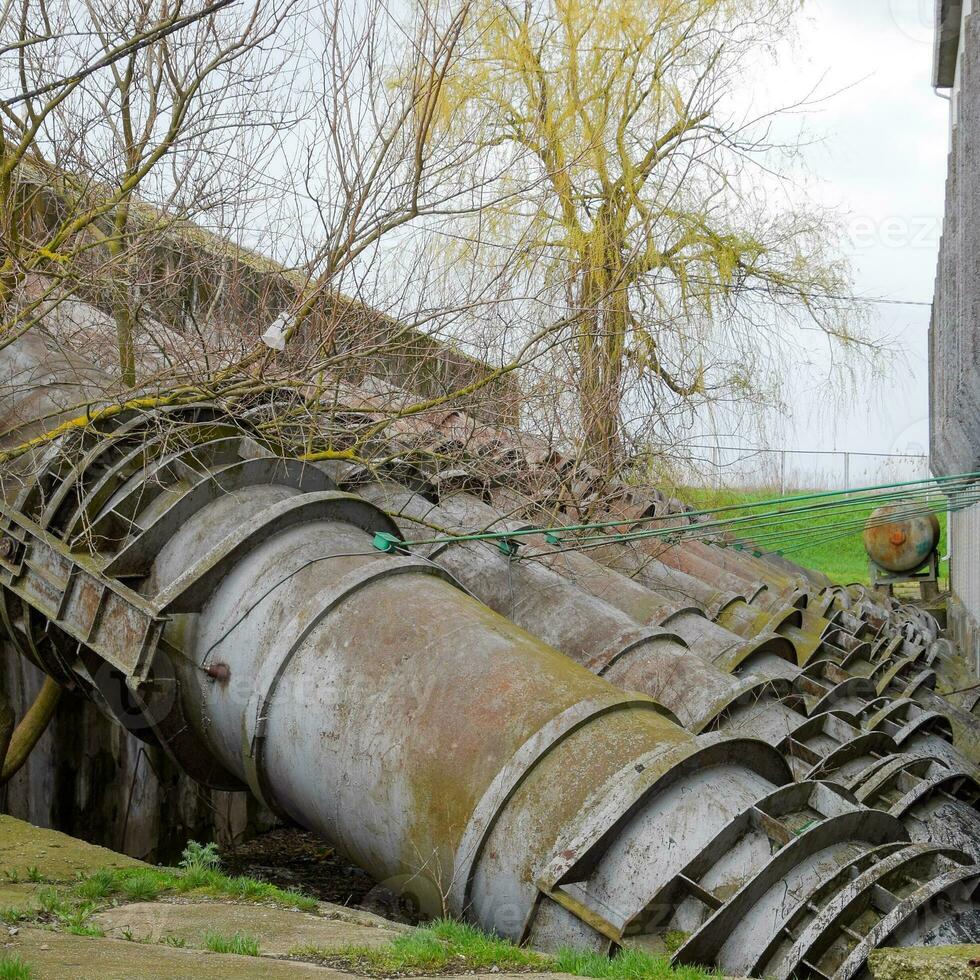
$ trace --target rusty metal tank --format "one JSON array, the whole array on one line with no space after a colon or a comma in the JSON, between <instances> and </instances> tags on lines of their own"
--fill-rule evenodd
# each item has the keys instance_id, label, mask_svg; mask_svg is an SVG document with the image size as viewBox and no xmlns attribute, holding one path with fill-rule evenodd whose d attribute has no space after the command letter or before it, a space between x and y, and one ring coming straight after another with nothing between
<instances>
[{"instance_id":1,"label":"rusty metal tank","mask_svg":"<svg viewBox=\"0 0 980 980\"><path fill-rule=\"evenodd\" d=\"M924 565L938 546L940 537L940 525L935 514L925 512L920 504L903 502L884 505L875 509L868 518L863 533L863 541L866 552L873 563L887 572L896 573L912 572Z\"/></svg>"}]
</instances>

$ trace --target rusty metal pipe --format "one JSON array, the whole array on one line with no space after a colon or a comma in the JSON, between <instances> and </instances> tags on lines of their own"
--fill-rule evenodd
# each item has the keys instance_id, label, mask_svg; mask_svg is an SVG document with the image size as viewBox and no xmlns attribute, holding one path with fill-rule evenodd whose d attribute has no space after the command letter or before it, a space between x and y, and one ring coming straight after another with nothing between
<instances>
[{"instance_id":1,"label":"rusty metal pipe","mask_svg":"<svg viewBox=\"0 0 980 980\"><path fill-rule=\"evenodd\" d=\"M752 735L780 748L798 779L830 778L863 795L869 804L888 811L896 806L895 785L902 782L902 803L895 814L910 826L915 839L927 840L934 834L980 857L980 817L975 808L980 789L972 775L929 758L894 767L887 785L878 775L883 763L898 754L898 745L886 732L863 733L856 717L842 708L810 718L777 678L760 684L750 662L730 663L726 672L700 658L678 637L643 625L546 565L547 552L533 552L524 560L513 560L491 542L459 541L417 547L491 607L622 689L641 691L668 707L683 725L694 732L713 730ZM477 529L507 529L509 523L484 503L462 492L445 498L442 507L394 482L374 481L357 487L361 495L387 510L397 521L407 541L426 542L437 528L447 534L473 533ZM590 577L586 561L577 561L579 576ZM678 610L681 615L709 622L691 610ZM695 650L699 648L698 635L687 631ZM874 776L873 787L862 788Z\"/></svg>"}]
</instances>

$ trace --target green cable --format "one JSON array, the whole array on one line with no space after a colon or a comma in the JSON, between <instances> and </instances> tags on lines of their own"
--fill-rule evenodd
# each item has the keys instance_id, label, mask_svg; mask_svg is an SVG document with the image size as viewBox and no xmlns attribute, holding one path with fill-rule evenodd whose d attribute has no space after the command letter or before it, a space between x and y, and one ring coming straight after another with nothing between
<instances>
[{"instance_id":1,"label":"green cable","mask_svg":"<svg viewBox=\"0 0 980 980\"><path fill-rule=\"evenodd\" d=\"M870 502L878 503L911 498L957 482L966 484L976 479L980 472L951 476L884 484L843 491L828 491L791 497L773 498L748 504L737 504L697 511L686 511L678 515L657 515L641 518L554 527L523 528L507 531L442 536L413 542L412 545L431 545L470 541L496 541L504 554L513 555L519 544L515 539L530 535L543 534L550 544L558 544L562 535L577 531L588 531L627 525L633 526L679 517L689 520L693 517L732 511L750 510L773 504L818 500L847 495L846 499L779 510L727 520L697 522L683 525L576 539L578 545L597 540L608 542L638 540L648 537L684 536L685 532L702 534L711 528L725 528L738 524L760 527L765 525L765 521L818 510L843 509ZM407 545L391 535L379 532L374 541L375 547L382 551L407 550ZM889 494L876 492L883 490L897 491ZM901 490L913 487L917 490Z\"/></svg>"},{"instance_id":2,"label":"green cable","mask_svg":"<svg viewBox=\"0 0 980 980\"><path fill-rule=\"evenodd\" d=\"M789 512L784 512L790 515L786 521L773 521L760 527L752 536L766 540L812 534L812 532L831 525L812 525L808 527L782 527L781 525L794 522L795 517ZM846 528L859 528L880 526L891 523L895 520L895 515L883 515L875 519L869 515L865 517L858 516L836 522L833 526L837 529ZM900 516L904 520L943 512L948 508L938 505L918 505L904 510ZM750 540L746 535L733 536L735 540ZM980 500L979 494L970 503ZM720 546L725 546L725 542L719 542Z\"/></svg>"},{"instance_id":3,"label":"green cable","mask_svg":"<svg viewBox=\"0 0 980 980\"><path fill-rule=\"evenodd\" d=\"M701 522L688 525L676 525L665 528L625 532L621 535L601 535L577 539L586 542L599 539L640 540L659 537L685 537L685 528L689 527L696 531L721 528L730 528L736 525L747 525L751 527L763 526L764 520L769 521L781 517L785 518L816 511L837 510L847 507L855 507L872 501L879 504L893 500L909 500L908 492L896 494L874 494L859 498L853 497L846 501L838 501L768 512L761 515L749 515L725 520ZM670 520L671 516L662 517L658 520Z\"/></svg>"},{"instance_id":4,"label":"green cable","mask_svg":"<svg viewBox=\"0 0 980 980\"><path fill-rule=\"evenodd\" d=\"M942 513L947 510L956 512L980 501L980 493L970 497L956 507L949 508L938 502L934 504L921 504L904 510L900 516L905 519ZM790 537L812 535L812 531L822 528L828 528L832 525L819 525L807 527L772 529L782 522L774 522L770 525L762 526L755 536L764 540L769 540ZM849 528L854 529L881 526L894 522L894 515L883 515L874 519L870 515L866 518L856 517L841 521L832 526L837 530ZM737 538L736 540L750 540L747 538ZM719 543L724 547L724 542Z\"/></svg>"}]
</instances>

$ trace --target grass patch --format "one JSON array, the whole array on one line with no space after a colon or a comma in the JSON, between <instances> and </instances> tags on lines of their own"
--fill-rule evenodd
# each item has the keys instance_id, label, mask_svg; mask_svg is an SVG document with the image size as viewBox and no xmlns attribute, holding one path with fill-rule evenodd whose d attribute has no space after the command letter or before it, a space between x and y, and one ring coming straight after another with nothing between
<instances>
[{"instance_id":1,"label":"grass patch","mask_svg":"<svg viewBox=\"0 0 980 980\"><path fill-rule=\"evenodd\" d=\"M777 519L786 522L770 528L771 532L787 533L786 537L764 538L756 527L741 533L753 538L766 550L783 550L789 560L824 573L838 584L870 583L867 555L864 550L861 531L864 521L878 505L872 501L862 502L842 510L834 507ZM778 491L747 491L682 488L675 495L699 510L721 507L737 507L778 497ZM731 510L708 519L715 520L754 516L763 513L761 509ZM945 551L946 513L936 514L941 529L940 554ZM940 579L948 578L947 562L940 566ZM803 505L824 503L824 500L805 501ZM764 508L764 510L791 508L791 503L778 508ZM841 521L846 521L849 526L841 529ZM829 498L838 504L842 497Z\"/></svg>"},{"instance_id":2,"label":"grass patch","mask_svg":"<svg viewBox=\"0 0 980 980\"><path fill-rule=\"evenodd\" d=\"M115 887L115 877L112 871L106 870L100 870L81 880L74 887L74 893L83 900L96 901L107 898L112 894Z\"/></svg>"},{"instance_id":3,"label":"grass patch","mask_svg":"<svg viewBox=\"0 0 980 980\"><path fill-rule=\"evenodd\" d=\"M19 956L0 954L0 980L32 980L36 975L31 966Z\"/></svg>"},{"instance_id":4,"label":"grass patch","mask_svg":"<svg viewBox=\"0 0 980 980\"><path fill-rule=\"evenodd\" d=\"M566 950L551 956L524 949L467 924L444 919L400 936L388 944L378 947L347 946L330 949L310 947L293 950L292 955L298 958L315 960L330 966L370 976L419 975L438 973L454 974L498 968L502 972L563 972L585 977L606 978L610 980L658 980L663 977L681 980L703 980L718 974L690 967L673 968L667 958L633 950L624 950L612 958L594 953Z\"/></svg>"},{"instance_id":5,"label":"grass patch","mask_svg":"<svg viewBox=\"0 0 980 980\"><path fill-rule=\"evenodd\" d=\"M120 889L127 900L135 902L156 900L162 889L162 883L157 875L150 871L139 871L124 878L120 883Z\"/></svg>"},{"instance_id":6,"label":"grass patch","mask_svg":"<svg viewBox=\"0 0 980 980\"><path fill-rule=\"evenodd\" d=\"M37 890L35 908L8 907L0 909L0 922L10 925L23 923L58 929L75 935L100 937L105 933L89 921L93 913L110 904L121 902L151 902L164 895L188 895L272 904L285 908L315 911L319 905L315 898L245 877L230 877L217 870L218 856L214 844L200 845L192 842L185 851L180 868L107 868L79 877L71 885L43 887ZM237 937L247 942L249 937Z\"/></svg>"},{"instance_id":7,"label":"grass patch","mask_svg":"<svg viewBox=\"0 0 980 980\"><path fill-rule=\"evenodd\" d=\"M255 938L243 933L237 932L229 936L210 930L203 937L205 948L212 952L229 954L227 953L249 956L259 956L259 943Z\"/></svg>"},{"instance_id":8,"label":"grass patch","mask_svg":"<svg viewBox=\"0 0 980 980\"><path fill-rule=\"evenodd\" d=\"M103 869L79 879L71 887L71 895L79 901L105 901L115 899L129 901L153 901L165 894L196 895L204 897L229 898L239 901L262 902L305 911L316 911L318 903L315 898L246 877L231 877L219 872L217 851L212 843L204 846L192 841L185 850L179 868L137 868Z\"/></svg>"},{"instance_id":9,"label":"grass patch","mask_svg":"<svg viewBox=\"0 0 980 980\"><path fill-rule=\"evenodd\" d=\"M599 980L703 980L710 977L721 977L719 973L689 966L672 966L667 956L658 956L636 949L624 949L612 958L598 953L573 950L561 950L555 955L553 967L556 971Z\"/></svg>"}]
</instances>

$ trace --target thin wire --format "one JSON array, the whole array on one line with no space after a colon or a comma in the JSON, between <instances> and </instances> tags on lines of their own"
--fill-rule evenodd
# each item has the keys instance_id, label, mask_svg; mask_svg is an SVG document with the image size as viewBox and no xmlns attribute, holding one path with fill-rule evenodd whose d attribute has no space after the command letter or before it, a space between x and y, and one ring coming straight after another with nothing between
<instances>
[{"instance_id":1,"label":"thin wire","mask_svg":"<svg viewBox=\"0 0 980 980\"><path fill-rule=\"evenodd\" d=\"M205 665L212 651L224 641L251 613L259 605L274 591L301 571L313 565L323 561L340 558L365 557L377 558L379 553L376 549L371 551L352 553L342 553L320 556L308 560L298 566L269 587L261 596L248 606L236 621L216 639L206 651L201 659L200 670L206 670ZM438 564L423 555L412 555L419 558L431 565L438 568Z\"/></svg>"},{"instance_id":2,"label":"thin wire","mask_svg":"<svg viewBox=\"0 0 980 980\"><path fill-rule=\"evenodd\" d=\"M980 493L972 495L957 505L952 507L941 501L932 502L928 501L905 507L900 513L882 514L876 517L870 515L866 517L857 515L844 521L839 521L834 525L835 529L861 527L872 527L883 526L894 522L922 516L937 515L948 511L957 512L980 501ZM814 530L830 527L829 524L791 528L770 528L783 522L774 522L760 528L757 537L770 538L789 535L804 536L811 534Z\"/></svg>"},{"instance_id":3,"label":"thin wire","mask_svg":"<svg viewBox=\"0 0 980 980\"><path fill-rule=\"evenodd\" d=\"M337 558L360 557L377 557L377 551L355 553L342 553L320 556L308 560L295 568L272 585L242 613L238 619L213 642L203 655L199 669L206 670L205 664L212 651L224 641L251 613L258 606L274 591L301 571L319 562Z\"/></svg>"},{"instance_id":4,"label":"thin wire","mask_svg":"<svg viewBox=\"0 0 980 980\"><path fill-rule=\"evenodd\" d=\"M969 502L955 508L950 508L942 502L925 502L905 508L898 514L882 514L877 517L860 515L837 521L833 526L837 529L848 527L872 527L885 525L901 520L941 513L949 509L959 510L980 500L980 494L972 497ZM811 534L816 530L830 525L797 525L793 512L786 511L786 520L773 520L759 527L752 537L767 539L789 536L799 536ZM747 535L736 535L735 540L750 541ZM795 525L791 527L782 526L789 524Z\"/></svg>"},{"instance_id":5,"label":"thin wire","mask_svg":"<svg viewBox=\"0 0 980 980\"><path fill-rule=\"evenodd\" d=\"M845 501L835 501L767 512L760 515L750 515L714 521L705 521L687 525L672 525L667 527L630 531L615 535L586 536L577 540L588 542L598 537L608 540L642 540L648 538L675 538L679 539L703 535L705 531L717 531L735 526L757 528L780 518L792 517L804 513L812 514L817 511L838 511L844 508L858 506L872 502L880 502L896 498L908 500L910 495L906 492L898 495L869 495L861 498L853 497ZM669 520L670 516L657 518L661 520Z\"/></svg>"},{"instance_id":6,"label":"thin wire","mask_svg":"<svg viewBox=\"0 0 980 980\"><path fill-rule=\"evenodd\" d=\"M689 525L693 528L723 527L755 521L781 514L810 512L826 508L855 506L870 500L879 501L928 493L955 482L964 483L980 478L980 472L932 478L877 485L840 491L830 491L786 497L778 497L750 503L741 503L684 512L677 515L657 515L583 524L525 528L503 531L441 536L412 543L416 545L446 544L462 541L512 540L522 537L541 534L558 536L578 531L590 531L617 527L645 525L677 517L687 519L730 512L747 510L793 502L817 500L848 495L846 499L826 503L772 511L763 514L717 521L704 521ZM670 533L682 533L682 527L673 526L668 528L656 528L649 531L627 532L630 537L645 534L652 536L664 536ZM877 491L912 487L894 494L885 494ZM862 501L861 494L867 495Z\"/></svg>"}]
</instances>

